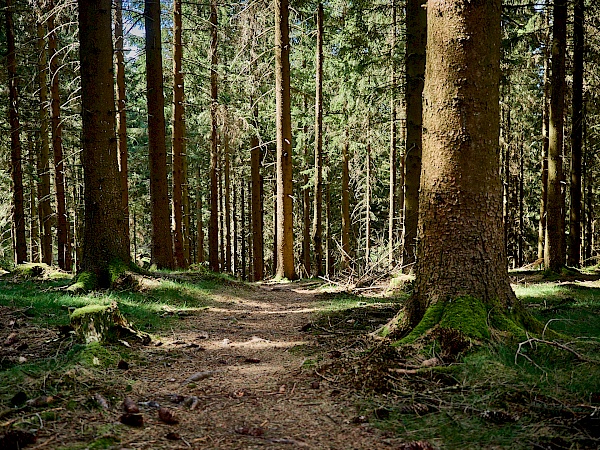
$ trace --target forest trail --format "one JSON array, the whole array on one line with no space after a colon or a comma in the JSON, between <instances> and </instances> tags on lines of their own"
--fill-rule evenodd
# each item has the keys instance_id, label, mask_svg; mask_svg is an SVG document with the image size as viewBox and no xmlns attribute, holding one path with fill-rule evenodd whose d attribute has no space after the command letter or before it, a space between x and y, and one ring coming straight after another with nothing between
<instances>
[{"instance_id":1,"label":"forest trail","mask_svg":"<svg viewBox=\"0 0 600 450\"><path fill-rule=\"evenodd\" d=\"M167 425L159 421L156 412L149 407L141 409L145 419L145 428L131 428L119 448L168 448L245 449L262 448L359 449L385 448L393 444L381 433L356 419L358 413L350 395L307 368L306 348L315 353L311 358L318 358L320 351L316 336L302 330L325 302L319 300L313 291L295 283L254 287L224 286L211 296L212 306L182 318L182 328L173 329L171 336L142 350L145 363L130 368L127 375L133 382L131 398L139 402L155 401L172 410L181 422L176 425ZM178 434L181 440L167 440L166 436L169 432Z\"/></svg>"}]
</instances>

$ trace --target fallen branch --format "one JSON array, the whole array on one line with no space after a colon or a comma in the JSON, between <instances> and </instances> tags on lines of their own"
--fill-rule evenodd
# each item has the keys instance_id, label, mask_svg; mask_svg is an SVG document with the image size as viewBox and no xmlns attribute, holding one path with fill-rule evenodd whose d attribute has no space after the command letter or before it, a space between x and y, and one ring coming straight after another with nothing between
<instances>
[{"instance_id":1,"label":"fallen branch","mask_svg":"<svg viewBox=\"0 0 600 450\"><path fill-rule=\"evenodd\" d=\"M533 363L537 367L541 369L538 365L533 362L528 356L524 355L521 351L524 345L531 345L535 343L543 344L555 347L568 352L572 354L579 360L583 362L592 363L598 363L598 361L595 361L584 356L567 346L554 341L550 341L542 339L534 338L530 338L525 341L519 343L518 349L515 355L515 364L517 363L517 359L519 355L523 357Z\"/></svg>"}]
</instances>

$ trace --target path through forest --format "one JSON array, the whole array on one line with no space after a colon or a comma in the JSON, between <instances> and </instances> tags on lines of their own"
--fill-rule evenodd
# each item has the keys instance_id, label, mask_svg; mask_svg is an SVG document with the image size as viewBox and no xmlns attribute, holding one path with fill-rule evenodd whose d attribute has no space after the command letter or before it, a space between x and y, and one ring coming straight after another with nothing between
<instances>
[{"instance_id":1,"label":"path through forest","mask_svg":"<svg viewBox=\"0 0 600 450\"><path fill-rule=\"evenodd\" d=\"M156 402L172 410L181 421L176 425L167 425L158 420L157 412L150 406L142 406L145 428L132 428L120 443L120 448L244 448L376 449L394 444L381 433L357 418L358 413L351 394L331 384L308 369L306 353L309 348L318 359L319 347L316 337L301 329L311 322L323 302L316 298L314 291L295 284L249 287L223 286L213 298L214 306L183 318L182 329L172 329L172 334L158 346L154 344L143 349L144 365L132 365L127 374L133 382L130 397L139 402ZM182 439L169 441L166 437L169 433L177 433L171 437Z\"/></svg>"}]
</instances>

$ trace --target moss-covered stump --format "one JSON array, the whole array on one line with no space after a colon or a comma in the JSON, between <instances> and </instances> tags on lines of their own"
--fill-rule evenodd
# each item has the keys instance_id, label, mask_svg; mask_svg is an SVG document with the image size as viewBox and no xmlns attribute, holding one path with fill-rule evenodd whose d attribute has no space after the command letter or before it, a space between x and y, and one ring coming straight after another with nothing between
<instances>
[{"instance_id":1,"label":"moss-covered stump","mask_svg":"<svg viewBox=\"0 0 600 450\"><path fill-rule=\"evenodd\" d=\"M115 301L109 305L89 305L75 310L71 313L70 322L75 332L77 339L84 343L99 342L115 342L127 338L132 338L144 344L148 344L151 340L149 335L135 330L119 310Z\"/></svg>"},{"instance_id":2,"label":"moss-covered stump","mask_svg":"<svg viewBox=\"0 0 600 450\"><path fill-rule=\"evenodd\" d=\"M33 278L46 279L67 279L71 278L71 275L59 269L43 263L24 263L16 266L10 273L18 279L29 279Z\"/></svg>"}]
</instances>

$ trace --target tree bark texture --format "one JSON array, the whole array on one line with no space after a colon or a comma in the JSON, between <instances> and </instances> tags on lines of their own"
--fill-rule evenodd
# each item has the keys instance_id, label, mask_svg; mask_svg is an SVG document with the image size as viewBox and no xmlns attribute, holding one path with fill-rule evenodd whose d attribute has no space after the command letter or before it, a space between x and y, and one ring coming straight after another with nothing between
<instances>
[{"instance_id":1,"label":"tree bark texture","mask_svg":"<svg viewBox=\"0 0 600 450\"><path fill-rule=\"evenodd\" d=\"M250 141L251 149L251 183L252 189L251 193L252 201L252 230L253 234L252 238L254 259L253 263L254 277L255 282L264 279L264 247L263 224L263 205L262 192L263 178L260 172L262 153L257 134L253 133ZM255 125L257 125L258 108L254 105L254 111Z\"/></svg>"},{"instance_id":2,"label":"tree bark texture","mask_svg":"<svg viewBox=\"0 0 600 450\"><path fill-rule=\"evenodd\" d=\"M546 221L546 234L544 254L545 270L559 271L565 264L565 250L563 246L564 236L564 225L565 201L562 192L563 173L562 160L564 132L564 98L566 86L565 71L567 10L567 0L555 0L554 7L552 48L552 69L549 124L548 175Z\"/></svg>"},{"instance_id":3,"label":"tree bark texture","mask_svg":"<svg viewBox=\"0 0 600 450\"><path fill-rule=\"evenodd\" d=\"M548 155L549 141L548 137L549 129L549 100L550 94L549 71L550 47L549 49L550 37L549 31L546 34L546 46L544 54L543 99L542 126L542 150L541 173L540 217L538 228L538 259L544 259L544 252L546 225L546 216L548 173ZM547 5L544 15L546 28L549 30L549 12Z\"/></svg>"},{"instance_id":4,"label":"tree bark texture","mask_svg":"<svg viewBox=\"0 0 600 450\"><path fill-rule=\"evenodd\" d=\"M39 220L41 231L41 262L50 265L52 264L52 215L50 181L49 146L49 139L48 135L49 127L48 104L47 73L47 53L44 27L41 21L41 11L40 11L37 24L37 36L38 38L37 47L39 58L38 66L39 106L39 124L40 128L39 141L39 149L37 162L38 192L38 208Z\"/></svg>"},{"instance_id":5,"label":"tree bark texture","mask_svg":"<svg viewBox=\"0 0 600 450\"><path fill-rule=\"evenodd\" d=\"M583 94L584 60L584 17L585 9L584 0L576 0L574 11L573 41L574 45L573 62L572 117L571 150L570 195L571 199L570 218L570 230L569 234L570 240L568 259L569 266L579 267L581 258L581 235L582 183L581 179L582 163L583 131Z\"/></svg>"},{"instance_id":6,"label":"tree bark texture","mask_svg":"<svg viewBox=\"0 0 600 450\"><path fill-rule=\"evenodd\" d=\"M65 170L62 140L62 121L60 113L60 105L59 64L57 52L58 48L58 41L54 17L54 1L50 0L49 5L51 13L47 20L48 32L48 45L50 76L51 114L52 143L55 169L55 182L57 225L57 252L58 264L61 269L70 271L72 267L72 254L66 205L65 184Z\"/></svg>"},{"instance_id":7,"label":"tree bark texture","mask_svg":"<svg viewBox=\"0 0 600 450\"><path fill-rule=\"evenodd\" d=\"M85 198L85 225L81 271L95 273L99 287L109 287L111 280L110 265L117 261L128 264L130 259L129 244L126 224L127 218L123 209L121 186L118 167L118 155L115 132L113 61L111 25L111 0L78 0L79 16L83 134L82 140L83 148L82 160L84 172Z\"/></svg>"},{"instance_id":8,"label":"tree bark texture","mask_svg":"<svg viewBox=\"0 0 600 450\"><path fill-rule=\"evenodd\" d=\"M404 232L403 265L407 271L412 270L416 259L417 239L417 228L419 213L419 192L421 171L422 145L422 97L425 72L425 65L427 41L427 15L424 5L428 2L424 0L407 0L406 13L406 86L406 125L407 129L405 159L405 171Z\"/></svg>"},{"instance_id":9,"label":"tree bark texture","mask_svg":"<svg viewBox=\"0 0 600 450\"><path fill-rule=\"evenodd\" d=\"M217 68L218 62L217 53L218 39L217 4L216 0L211 0L211 7L210 19L211 29L211 45L210 49L211 65L211 74L210 78L211 90L211 140L210 163L210 209L209 234L209 263L211 271L218 272L220 269L219 265L218 244L218 180L217 176L218 156L218 128L217 124L218 90Z\"/></svg>"},{"instance_id":10,"label":"tree bark texture","mask_svg":"<svg viewBox=\"0 0 600 450\"><path fill-rule=\"evenodd\" d=\"M14 247L15 263L20 264L27 261L26 227L25 220L22 163L22 148L20 135L19 102L17 67L14 24L13 17L13 0L6 0L5 18L7 47L6 63L8 72L9 104L9 115L11 150L11 161L10 170L12 185L12 216L14 231L13 241Z\"/></svg>"},{"instance_id":11,"label":"tree bark texture","mask_svg":"<svg viewBox=\"0 0 600 450\"><path fill-rule=\"evenodd\" d=\"M146 0L144 13L146 34L146 63L147 85L148 129L149 161L150 167L150 191L152 215L152 262L159 268L174 268L173 246L171 232L170 205L168 192L167 171L166 139L165 132L163 68L162 63L161 16L161 6L159 0Z\"/></svg>"},{"instance_id":12,"label":"tree bark texture","mask_svg":"<svg viewBox=\"0 0 600 450\"><path fill-rule=\"evenodd\" d=\"M314 266L313 275L318 277L323 275L323 246L322 213L323 179L322 175L323 157L322 153L323 141L323 34L323 6L320 1L317 8L316 24L317 22L315 67L316 67L315 87L316 91L315 98L315 126L314 185L315 192L314 197L312 237L314 249Z\"/></svg>"},{"instance_id":13,"label":"tree bark texture","mask_svg":"<svg viewBox=\"0 0 600 450\"><path fill-rule=\"evenodd\" d=\"M172 195L174 226L174 253L176 266L180 268L186 268L189 262L185 259L184 248L183 223L183 186L186 182L186 175L184 171L185 145L184 79L182 71L183 52L182 39L182 0L174 0L173 5L173 117L172 121L173 131L172 141L173 161Z\"/></svg>"},{"instance_id":14,"label":"tree bark texture","mask_svg":"<svg viewBox=\"0 0 600 450\"><path fill-rule=\"evenodd\" d=\"M407 309L408 326L416 326L427 309L441 302L446 305L460 298L474 299L487 305L499 305L503 308L514 305L516 300L509 283L503 234L502 199L498 154L499 128L500 22L501 0L429 0L428 5L427 67L425 78L423 124L423 169L421 179L419 226L419 241L415 291ZM468 299L465 307L474 307Z\"/></svg>"},{"instance_id":15,"label":"tree bark texture","mask_svg":"<svg viewBox=\"0 0 600 450\"><path fill-rule=\"evenodd\" d=\"M293 234L293 196L291 109L290 97L289 28L289 0L275 0L275 57L276 123L277 135L276 139L277 147L276 163L277 203L277 259L276 278L286 278L292 280L296 278L294 263Z\"/></svg>"},{"instance_id":16,"label":"tree bark texture","mask_svg":"<svg viewBox=\"0 0 600 450\"><path fill-rule=\"evenodd\" d=\"M231 272L232 268L231 258L232 254L231 235L231 182L230 177L231 173L230 148L230 133L229 126L226 119L223 129L224 151L224 219L225 225L224 229L225 237L225 272Z\"/></svg>"},{"instance_id":17,"label":"tree bark texture","mask_svg":"<svg viewBox=\"0 0 600 450\"><path fill-rule=\"evenodd\" d=\"M118 153L119 171L121 186L123 211L125 218L123 222L127 238L130 239L129 224L129 206L128 183L128 158L127 135L126 106L125 81L124 45L123 32L122 5L122 0L116 0L114 3L114 28L116 83L116 105L117 109L116 118L117 142ZM128 242L127 247L131 247Z\"/></svg>"}]
</instances>

